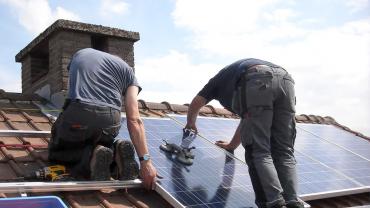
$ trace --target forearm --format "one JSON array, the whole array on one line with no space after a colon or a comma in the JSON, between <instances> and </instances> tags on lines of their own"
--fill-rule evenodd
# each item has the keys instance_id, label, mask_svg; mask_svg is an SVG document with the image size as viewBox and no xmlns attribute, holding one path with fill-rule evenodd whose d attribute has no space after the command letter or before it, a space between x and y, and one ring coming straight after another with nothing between
<instances>
[{"instance_id":1,"label":"forearm","mask_svg":"<svg viewBox=\"0 0 370 208\"><path fill-rule=\"evenodd\" d=\"M206 104L206 99L202 97L197 95L192 101L189 107L187 117L187 123L190 124L195 124L196 120L196 119L201 108L202 107Z\"/></svg>"},{"instance_id":2,"label":"forearm","mask_svg":"<svg viewBox=\"0 0 370 208\"><path fill-rule=\"evenodd\" d=\"M139 118L135 118L133 119L129 119L127 120L127 124L130 135L131 140L136 150L138 156L141 157L145 154L148 154L148 150L145 133L144 126L142 120Z\"/></svg>"},{"instance_id":3,"label":"forearm","mask_svg":"<svg viewBox=\"0 0 370 208\"><path fill-rule=\"evenodd\" d=\"M231 140L229 145L234 149L236 149L241 143L241 135L240 131L241 127L241 122L240 122L236 130L232 139L233 140Z\"/></svg>"}]
</instances>

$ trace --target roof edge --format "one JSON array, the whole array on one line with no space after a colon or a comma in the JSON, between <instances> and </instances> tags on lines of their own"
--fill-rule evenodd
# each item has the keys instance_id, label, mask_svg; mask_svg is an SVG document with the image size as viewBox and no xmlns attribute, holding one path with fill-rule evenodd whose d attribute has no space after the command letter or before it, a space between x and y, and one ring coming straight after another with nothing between
<instances>
[{"instance_id":1,"label":"roof edge","mask_svg":"<svg viewBox=\"0 0 370 208\"><path fill-rule=\"evenodd\" d=\"M16 62L20 62L24 57L27 54L37 45L45 39L51 34L56 31L61 30L71 30L81 32L87 32L106 35L116 37L123 38L131 40L135 42L140 40L140 36L138 32L127 31L122 29L92 24L79 22L70 20L58 19L51 25L47 28L34 39L24 48L18 53L15 57Z\"/></svg>"},{"instance_id":2,"label":"roof edge","mask_svg":"<svg viewBox=\"0 0 370 208\"><path fill-rule=\"evenodd\" d=\"M40 96L36 94L26 94L14 92L6 92L2 89L0 89L0 99L6 99L14 101L35 101L46 102L46 99L45 99Z\"/></svg>"},{"instance_id":3,"label":"roof edge","mask_svg":"<svg viewBox=\"0 0 370 208\"><path fill-rule=\"evenodd\" d=\"M169 113L182 114L186 114L188 110L190 104L172 104L166 101L160 103L150 102L141 99L138 100L139 108L144 115L150 116L150 115L162 117ZM299 123L322 124L332 125L342 129L346 131L362 138L370 142L370 137L367 136L359 132L353 130L346 126L340 124L333 118L329 116L324 117L316 115L311 115L301 114L295 116L296 122ZM36 94L27 94L12 92L7 92L0 88L0 99L7 99L15 101L36 101L45 102L47 100ZM201 108L199 114L202 116L211 117L215 117L232 118L237 119L241 117L223 108L216 108L210 105L208 105ZM126 111L123 105L122 107L122 111Z\"/></svg>"},{"instance_id":4,"label":"roof edge","mask_svg":"<svg viewBox=\"0 0 370 208\"><path fill-rule=\"evenodd\" d=\"M348 127L338 123L335 119L329 116L321 117L323 116L311 115L302 114L300 115L296 115L296 121L299 123L304 123L321 124L325 124L332 125L351 133L364 139L370 142L370 137L367 136L359 132L353 130Z\"/></svg>"}]
</instances>

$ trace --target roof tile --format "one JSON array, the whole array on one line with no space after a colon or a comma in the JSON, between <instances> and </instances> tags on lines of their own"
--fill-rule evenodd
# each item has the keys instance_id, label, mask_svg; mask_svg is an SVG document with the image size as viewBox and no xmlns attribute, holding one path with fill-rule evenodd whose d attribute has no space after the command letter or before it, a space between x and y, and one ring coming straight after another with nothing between
<instances>
[{"instance_id":1,"label":"roof tile","mask_svg":"<svg viewBox=\"0 0 370 208\"><path fill-rule=\"evenodd\" d=\"M25 122L11 122L13 128L19 130L35 130L29 123Z\"/></svg>"},{"instance_id":2,"label":"roof tile","mask_svg":"<svg viewBox=\"0 0 370 208\"><path fill-rule=\"evenodd\" d=\"M0 163L0 168L1 172L0 176L0 180L8 180L14 178L16 178L17 177L10 165L6 163Z\"/></svg>"},{"instance_id":3,"label":"roof tile","mask_svg":"<svg viewBox=\"0 0 370 208\"><path fill-rule=\"evenodd\" d=\"M20 138L12 137L0 137L0 145L1 143L4 144L8 145L11 144L23 144L22 140L18 139Z\"/></svg>"},{"instance_id":4,"label":"roof tile","mask_svg":"<svg viewBox=\"0 0 370 208\"><path fill-rule=\"evenodd\" d=\"M29 151L24 149L18 148L7 148L5 152L4 150L5 155L10 159L15 160L17 162L30 162L34 161L34 158L30 155Z\"/></svg>"}]
</instances>

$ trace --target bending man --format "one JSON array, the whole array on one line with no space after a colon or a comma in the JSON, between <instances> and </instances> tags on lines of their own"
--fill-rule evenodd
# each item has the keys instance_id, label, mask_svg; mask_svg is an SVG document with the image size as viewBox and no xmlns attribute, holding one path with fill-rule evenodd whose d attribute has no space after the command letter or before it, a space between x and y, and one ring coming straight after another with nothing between
<instances>
[{"instance_id":1,"label":"bending man","mask_svg":"<svg viewBox=\"0 0 370 208\"><path fill-rule=\"evenodd\" d=\"M226 109L235 113L241 117L241 121L231 141L217 141L217 145L228 150L233 150L242 144L246 151L245 156L256 198L256 203L258 207L304 207L297 199L297 180L294 153L293 147L296 133L295 126L295 103L294 82L291 76L282 67L266 61L255 59L244 59L233 63L223 69L210 80L192 101L189 107L186 128L190 128L197 131L196 124L196 118L201 107L205 105L210 101L214 99L218 100Z\"/></svg>"}]
</instances>

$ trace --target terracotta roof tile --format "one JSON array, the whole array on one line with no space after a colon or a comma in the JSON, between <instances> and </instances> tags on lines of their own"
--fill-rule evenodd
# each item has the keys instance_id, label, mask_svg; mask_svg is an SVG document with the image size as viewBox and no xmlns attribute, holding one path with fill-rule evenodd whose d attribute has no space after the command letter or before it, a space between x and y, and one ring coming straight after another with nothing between
<instances>
[{"instance_id":1,"label":"terracotta roof tile","mask_svg":"<svg viewBox=\"0 0 370 208\"><path fill-rule=\"evenodd\" d=\"M0 129L4 130L8 130L12 128L5 122L3 121L0 121Z\"/></svg>"},{"instance_id":2,"label":"terracotta roof tile","mask_svg":"<svg viewBox=\"0 0 370 208\"><path fill-rule=\"evenodd\" d=\"M0 167L2 171L3 169L1 168L2 162L6 162L8 160L0 150ZM0 176L1 178L1 174Z\"/></svg>"},{"instance_id":3,"label":"terracotta roof tile","mask_svg":"<svg viewBox=\"0 0 370 208\"><path fill-rule=\"evenodd\" d=\"M6 163L0 163L0 168L1 172L0 176L0 180L6 180L14 178L18 177L17 176L14 172L10 165Z\"/></svg>"},{"instance_id":4,"label":"terracotta roof tile","mask_svg":"<svg viewBox=\"0 0 370 208\"><path fill-rule=\"evenodd\" d=\"M23 110L22 115L25 117L29 120L31 120L35 122L44 123L48 123L50 122L49 119L45 118L41 112L39 111L35 112L37 111L32 111L24 112Z\"/></svg>"},{"instance_id":5,"label":"terracotta roof tile","mask_svg":"<svg viewBox=\"0 0 370 208\"><path fill-rule=\"evenodd\" d=\"M51 124L49 123L35 123L36 127L40 130L44 131L52 129L51 128Z\"/></svg>"},{"instance_id":6,"label":"terracotta roof tile","mask_svg":"<svg viewBox=\"0 0 370 208\"><path fill-rule=\"evenodd\" d=\"M187 113L188 109L188 106L187 105L171 104L167 102L162 102L162 103L167 105L170 110L174 112L174 113L181 114Z\"/></svg>"},{"instance_id":7,"label":"terracotta roof tile","mask_svg":"<svg viewBox=\"0 0 370 208\"><path fill-rule=\"evenodd\" d=\"M5 152L6 156L10 159L15 160L17 162L30 162L34 161L34 158L30 155L29 151L24 149L18 148L7 148L7 150Z\"/></svg>"},{"instance_id":8,"label":"terracotta roof tile","mask_svg":"<svg viewBox=\"0 0 370 208\"><path fill-rule=\"evenodd\" d=\"M0 144L23 144L23 141L18 138L14 137L0 137ZM2 128L1 130L3 130Z\"/></svg>"},{"instance_id":9,"label":"terracotta roof tile","mask_svg":"<svg viewBox=\"0 0 370 208\"><path fill-rule=\"evenodd\" d=\"M19 130L35 130L29 123L25 122L12 122L13 128Z\"/></svg>"}]
</instances>

